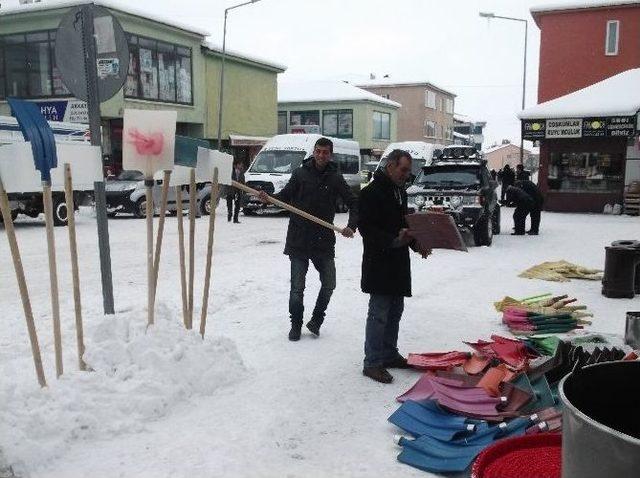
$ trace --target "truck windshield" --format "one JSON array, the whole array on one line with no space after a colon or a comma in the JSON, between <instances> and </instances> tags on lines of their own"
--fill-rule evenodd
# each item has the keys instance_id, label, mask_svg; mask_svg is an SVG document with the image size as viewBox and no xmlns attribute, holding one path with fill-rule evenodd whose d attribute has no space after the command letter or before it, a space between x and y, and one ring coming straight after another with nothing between
<instances>
[{"instance_id":1,"label":"truck windshield","mask_svg":"<svg viewBox=\"0 0 640 478\"><path fill-rule=\"evenodd\" d=\"M301 165L305 157L305 151L268 150L262 151L257 155L255 160L250 169L250 172L257 173L282 173L280 174L290 173Z\"/></svg>"},{"instance_id":2,"label":"truck windshield","mask_svg":"<svg viewBox=\"0 0 640 478\"><path fill-rule=\"evenodd\" d=\"M456 166L449 167L445 166L440 166L436 167L431 167L423 169L413 184L427 186L440 186L444 187L457 186L475 186L480 184L479 170L471 166L463 168Z\"/></svg>"}]
</instances>

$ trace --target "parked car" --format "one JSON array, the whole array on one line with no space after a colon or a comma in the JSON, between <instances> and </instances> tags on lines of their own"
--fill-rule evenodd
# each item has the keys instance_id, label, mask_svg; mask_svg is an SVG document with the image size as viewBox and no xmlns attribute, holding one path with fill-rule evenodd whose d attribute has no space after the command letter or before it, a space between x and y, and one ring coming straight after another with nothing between
<instances>
[{"instance_id":1,"label":"parked car","mask_svg":"<svg viewBox=\"0 0 640 478\"><path fill-rule=\"evenodd\" d=\"M315 134L286 134L275 136L267 141L250 166L245 176L247 186L264 191L271 195L280 192L288 182L292 172L313 155L314 143L323 135ZM360 171L360 156L358 142L350 140L328 137L333 143L333 160L337 165L345 180L355 194L359 194L361 178ZM280 212L283 210L271 204L264 204L255 197L247 195L243 209L244 215L250 215L262 212ZM339 197L335 208L339 212L345 212L348 208Z\"/></svg>"},{"instance_id":2,"label":"parked car","mask_svg":"<svg viewBox=\"0 0 640 478\"><path fill-rule=\"evenodd\" d=\"M124 170L116 177L108 179L105 186L106 194L107 213L111 218L120 213L132 214L140 219L146 217L146 189L144 185L144 176L140 171L130 170ZM210 200L211 194L210 183L197 183L197 205L199 213L204 215L209 214L211 209ZM171 215L177 212L176 191L174 187L170 187L168 191L167 210ZM156 180L152 192L155 212L157 212L161 201L162 180ZM180 190L184 208L189 208L189 191L188 186L181 186Z\"/></svg>"},{"instance_id":3,"label":"parked car","mask_svg":"<svg viewBox=\"0 0 640 478\"><path fill-rule=\"evenodd\" d=\"M415 211L425 211L432 210L444 212L452 216L467 243L471 237L476 245L491 245L494 234L500 234L500 207L496 192L497 182L492 180L485 161L473 147L462 146L444 147L441 154L429 166L424 166L407 192L410 207Z\"/></svg>"}]
</instances>

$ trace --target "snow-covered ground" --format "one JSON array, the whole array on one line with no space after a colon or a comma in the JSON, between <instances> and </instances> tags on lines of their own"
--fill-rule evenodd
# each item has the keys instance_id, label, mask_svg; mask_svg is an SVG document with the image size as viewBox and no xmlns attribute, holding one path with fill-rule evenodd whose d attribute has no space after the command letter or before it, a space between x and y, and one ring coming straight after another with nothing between
<instances>
[{"instance_id":1,"label":"snow-covered ground","mask_svg":"<svg viewBox=\"0 0 640 478\"><path fill-rule=\"evenodd\" d=\"M284 217L241 217L241 225L228 224L222 207L217 222L213 278L206 339L201 341L195 331L186 332L182 327L176 218L167 219L160 273L156 325L146 331L145 221L122 217L110 221L116 316L103 317L95 221L87 210L77 216L87 358L95 372L78 372L67 229L56 228L61 300L65 374L59 381L55 378L44 222L20 219L16 227L29 286L49 387L41 391L36 381L25 324L4 230L0 227L0 369L0 470L9 466L21 477L263 477L430 476L395 461L398 451L391 439L396 430L385 420L396 407L395 399L419 378L413 371L395 371L393 385L381 385L361 375L367 297L359 291L362 240L338 238L336 265L338 284L319 340L306 333L298 343L288 342L289 261L282 253L287 221ZM637 217L543 213L540 237L511 237L511 209L503 209L502 234L494 239L493 247L472 248L468 253L437 250L428 260L412 257L414 297L407 300L400 333L401 353L466 349L461 340L484 338L495 332L506 334L491 303L505 295L520 297L546 292L573 294L596 314L591 330L622 334L626 310L639 310L640 298L612 300L600 295L600 282L576 281L562 284L517 278L517 273L538 262L562 259L597 268L604 266L604 246L617 239L640 238L640 221ZM197 220L196 314L200 311L208 217ZM307 282L306 310L311 310L320 283L311 267ZM337 215L336 224L346 223L346 215Z\"/></svg>"}]
</instances>

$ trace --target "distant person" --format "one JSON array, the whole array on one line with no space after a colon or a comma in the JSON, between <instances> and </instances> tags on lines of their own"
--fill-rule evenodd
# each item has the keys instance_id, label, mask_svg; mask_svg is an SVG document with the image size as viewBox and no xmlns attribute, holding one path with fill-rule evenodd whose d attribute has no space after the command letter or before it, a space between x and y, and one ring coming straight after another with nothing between
<instances>
[{"instance_id":1,"label":"distant person","mask_svg":"<svg viewBox=\"0 0 640 478\"><path fill-rule=\"evenodd\" d=\"M497 180L497 173L495 169L491 169L490 174L493 181Z\"/></svg>"},{"instance_id":2,"label":"distant person","mask_svg":"<svg viewBox=\"0 0 640 478\"><path fill-rule=\"evenodd\" d=\"M408 231L405 217L407 213L407 195L405 189L405 183L411 172L412 159L409 153L401 150L393 150L389 155L384 167L375 171L372 183L362 190L360 198L360 216L358 224L363 241L363 250L361 287L363 292L370 294L365 332L364 359L363 375L382 383L392 383L393 377L386 368L408 368L407 360L399 352L397 347L399 324L404 308L404 299L411 296L411 280L409 247L415 248L415 241ZM425 257L430 254L430 250L419 251Z\"/></svg>"},{"instance_id":3,"label":"distant person","mask_svg":"<svg viewBox=\"0 0 640 478\"><path fill-rule=\"evenodd\" d=\"M535 206L535 202L532 196L525 192L522 188L511 185L507 187L506 194L506 199L508 204L515 204L515 210L513 214L514 226L514 231L511 235L524 235L525 233L526 218L527 216Z\"/></svg>"},{"instance_id":4,"label":"distant person","mask_svg":"<svg viewBox=\"0 0 640 478\"><path fill-rule=\"evenodd\" d=\"M530 172L524 169L524 167L522 164L518 164L516 167L515 180L518 181L522 181L529 180L530 178Z\"/></svg>"},{"instance_id":5,"label":"distant person","mask_svg":"<svg viewBox=\"0 0 640 478\"><path fill-rule=\"evenodd\" d=\"M531 226L527 234L532 235L538 235L541 217L541 212L544 202L544 198L539 189L534 183L529 180L523 180L519 181L516 181L514 185L521 189L533 199L533 205L530 210L529 213L531 220Z\"/></svg>"},{"instance_id":6,"label":"distant person","mask_svg":"<svg viewBox=\"0 0 640 478\"><path fill-rule=\"evenodd\" d=\"M508 188L514 184L515 180L515 172L508 163L502 168L502 177L501 200L501 204L509 204L508 201L505 203L506 193Z\"/></svg>"},{"instance_id":7,"label":"distant person","mask_svg":"<svg viewBox=\"0 0 640 478\"><path fill-rule=\"evenodd\" d=\"M335 235L333 231L293 213L290 216L284 253L289 256L291 266L289 308L291 327L288 337L291 342L300 340L303 322L305 281L310 261L319 273L321 287L310 319L306 326L313 335L319 336L329 302L336 285L335 252ZM332 224L336 211L336 202L339 196L349 208L348 226L341 231L344 237L352 238L357 227L358 209L358 200L337 169L337 165L333 160L333 142L327 138L321 137L315 142L313 156L294 170L288 183L274 197L305 211ZM261 201L268 202L268 194L264 191L260 191L259 197Z\"/></svg>"},{"instance_id":8,"label":"distant person","mask_svg":"<svg viewBox=\"0 0 640 478\"><path fill-rule=\"evenodd\" d=\"M241 191L232 186L228 186L226 194L227 212L228 222L231 222L233 216L233 223L240 223L239 218L239 213L243 195ZM245 167L243 161L236 161L234 164L232 174L232 179L237 182L243 184L245 183L245 174L244 176Z\"/></svg>"}]
</instances>

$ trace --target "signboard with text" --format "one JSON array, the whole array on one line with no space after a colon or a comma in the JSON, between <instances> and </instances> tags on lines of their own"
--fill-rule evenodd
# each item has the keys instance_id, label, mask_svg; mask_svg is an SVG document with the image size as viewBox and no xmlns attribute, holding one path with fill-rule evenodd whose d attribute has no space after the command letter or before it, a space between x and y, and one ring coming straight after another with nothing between
<instances>
[{"instance_id":1,"label":"signboard with text","mask_svg":"<svg viewBox=\"0 0 640 478\"><path fill-rule=\"evenodd\" d=\"M597 117L581 118L547 119L521 120L521 130L523 139L535 141L542 139L561 139L591 137L633 137L636 133L636 116L630 116L626 117Z\"/></svg>"},{"instance_id":2,"label":"signboard with text","mask_svg":"<svg viewBox=\"0 0 640 478\"><path fill-rule=\"evenodd\" d=\"M55 121L88 124L88 115L87 104L85 101L77 100L58 100L56 101L38 101L36 102L43 116L49 121Z\"/></svg>"}]
</instances>

